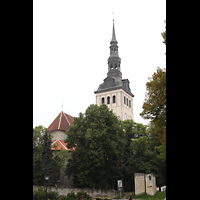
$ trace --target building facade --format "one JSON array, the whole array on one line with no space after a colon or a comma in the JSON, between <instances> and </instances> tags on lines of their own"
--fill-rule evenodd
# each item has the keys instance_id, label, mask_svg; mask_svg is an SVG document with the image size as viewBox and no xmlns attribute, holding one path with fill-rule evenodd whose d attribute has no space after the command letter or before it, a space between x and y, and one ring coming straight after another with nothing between
<instances>
[{"instance_id":1,"label":"building facade","mask_svg":"<svg viewBox=\"0 0 200 200\"><path fill-rule=\"evenodd\" d=\"M133 119L133 98L134 96L131 91L129 84L129 80L127 79L122 79L121 66L121 58L119 57L118 50L118 42L116 39L114 23L114 19L113 21L113 25L112 38L110 42L110 55L108 59L108 70L107 77L102 81L104 81L94 93L96 94L96 103L98 106L104 103L105 104L111 109L112 109L115 114L121 118L121 120L132 119Z\"/></svg>"}]
</instances>

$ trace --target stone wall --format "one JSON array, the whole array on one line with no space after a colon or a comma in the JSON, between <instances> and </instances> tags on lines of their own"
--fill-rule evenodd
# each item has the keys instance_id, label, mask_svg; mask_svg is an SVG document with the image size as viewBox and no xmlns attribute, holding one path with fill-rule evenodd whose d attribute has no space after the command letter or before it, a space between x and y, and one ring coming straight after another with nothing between
<instances>
[{"instance_id":1,"label":"stone wall","mask_svg":"<svg viewBox=\"0 0 200 200\"><path fill-rule=\"evenodd\" d=\"M140 195L145 193L145 186L144 173L134 173L135 187L135 195Z\"/></svg>"},{"instance_id":2,"label":"stone wall","mask_svg":"<svg viewBox=\"0 0 200 200\"><path fill-rule=\"evenodd\" d=\"M147 194L152 196L155 195L156 191L156 178L155 174L151 173L150 174L138 173L134 173L135 189L135 195L140 195L145 193L146 192Z\"/></svg>"},{"instance_id":3,"label":"stone wall","mask_svg":"<svg viewBox=\"0 0 200 200\"><path fill-rule=\"evenodd\" d=\"M156 181L155 174L151 173L152 174L145 174L146 189L146 193L149 195L153 196L156 192Z\"/></svg>"},{"instance_id":4,"label":"stone wall","mask_svg":"<svg viewBox=\"0 0 200 200\"><path fill-rule=\"evenodd\" d=\"M55 191L56 191L60 194L64 194L66 195L71 192L75 192L73 193L78 194L76 193L80 191L84 191L86 192L92 196L94 196L98 193L102 194L106 194L110 197L113 198L117 196L119 196L119 194L120 194L118 190L106 190L96 189L80 188L59 188L58 186L57 191L55 187L48 187L48 190ZM37 190L39 186L33 186L33 190Z\"/></svg>"}]
</instances>

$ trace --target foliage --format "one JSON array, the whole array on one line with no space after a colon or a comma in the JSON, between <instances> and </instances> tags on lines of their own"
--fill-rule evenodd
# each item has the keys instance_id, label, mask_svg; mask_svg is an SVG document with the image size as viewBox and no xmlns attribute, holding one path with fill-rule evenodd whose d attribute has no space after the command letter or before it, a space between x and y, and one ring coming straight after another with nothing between
<instances>
[{"instance_id":1,"label":"foliage","mask_svg":"<svg viewBox=\"0 0 200 200\"><path fill-rule=\"evenodd\" d=\"M36 126L33 130L33 185L43 185L45 184L44 177L44 173L42 167L41 157L42 141L42 135L45 133L46 129L46 128L40 125L41 126Z\"/></svg>"},{"instance_id":2,"label":"foliage","mask_svg":"<svg viewBox=\"0 0 200 200\"><path fill-rule=\"evenodd\" d=\"M151 172L156 173L157 185L160 186L165 184L166 180L166 168L165 161L158 159L159 153L156 147L159 147L160 143L156 136L155 132L155 128L153 124L145 125L139 124L141 123L136 123L131 120L126 120L122 122L122 127L123 129L125 142L123 158L123 175L124 173L123 181L124 189L129 191L134 189L134 173L142 172L147 173Z\"/></svg>"},{"instance_id":3,"label":"foliage","mask_svg":"<svg viewBox=\"0 0 200 200\"><path fill-rule=\"evenodd\" d=\"M135 194L133 191L132 198L133 199L139 199L144 200L142 199L151 200L163 200L166 196L166 191L160 192L162 191L157 191L155 195L153 196L147 195L146 193L141 195L135 195Z\"/></svg>"},{"instance_id":4,"label":"foliage","mask_svg":"<svg viewBox=\"0 0 200 200\"><path fill-rule=\"evenodd\" d=\"M166 73L165 69L163 69L157 68L157 72L153 74L152 78L149 78L150 81L146 83L147 91L145 101L143 105L143 110L140 114L143 118L147 119L151 119L151 121L154 125L155 129L155 132L162 146L166 149Z\"/></svg>"},{"instance_id":5,"label":"foliage","mask_svg":"<svg viewBox=\"0 0 200 200\"><path fill-rule=\"evenodd\" d=\"M130 169L129 162L127 162L133 154L131 148L132 140L138 138L142 136L147 136L147 126L140 123L137 123L132 120L125 120L121 122L122 130L123 128L124 139L124 143L123 160L123 176L124 174L123 181L124 189L129 191L134 189L134 184L133 186L134 181L133 178L134 180L133 173L134 175L133 169Z\"/></svg>"},{"instance_id":6,"label":"foliage","mask_svg":"<svg viewBox=\"0 0 200 200\"><path fill-rule=\"evenodd\" d=\"M77 197L74 192L71 192L67 194L67 200L76 200L77 198Z\"/></svg>"},{"instance_id":7,"label":"foliage","mask_svg":"<svg viewBox=\"0 0 200 200\"><path fill-rule=\"evenodd\" d=\"M131 147L133 153L131 157L129 158L127 162L129 163L130 169L131 171L145 173L149 173L154 172L152 173L157 173L158 170L155 162L157 157L157 154L154 152L149 150L149 146L148 142L147 137L142 136L142 137L133 140Z\"/></svg>"},{"instance_id":8,"label":"foliage","mask_svg":"<svg viewBox=\"0 0 200 200\"><path fill-rule=\"evenodd\" d=\"M72 151L67 165L66 172L67 175L72 175L75 187L100 188L108 189L116 185L116 180L123 176L121 169L122 167L122 162L121 164L124 142L123 137L123 133L120 122L115 114L104 104L100 106L94 105L90 105L86 110L85 114L80 113L78 118L74 118L73 125L71 125L69 131L66 132L67 136L66 142L68 143L67 147L69 148L76 147L75 151Z\"/></svg>"},{"instance_id":9,"label":"foliage","mask_svg":"<svg viewBox=\"0 0 200 200\"><path fill-rule=\"evenodd\" d=\"M93 198L91 196L84 191L80 191L76 193L78 194L76 195L78 200L79 200L80 196L82 196L82 200L87 200L85 199L90 200Z\"/></svg>"},{"instance_id":10,"label":"foliage","mask_svg":"<svg viewBox=\"0 0 200 200\"><path fill-rule=\"evenodd\" d=\"M94 197L96 200L106 200L104 199L110 200L111 198L107 196L109 195L97 193Z\"/></svg>"},{"instance_id":11,"label":"foliage","mask_svg":"<svg viewBox=\"0 0 200 200\"><path fill-rule=\"evenodd\" d=\"M162 36L164 40L163 42L166 46L166 25L165 27L165 31L161 33ZM164 22L166 23L166 19Z\"/></svg>"},{"instance_id":12,"label":"foliage","mask_svg":"<svg viewBox=\"0 0 200 200\"><path fill-rule=\"evenodd\" d=\"M51 147L51 137L50 133L46 132L45 133L43 136L42 147L42 163L45 176L49 176L48 185L53 186L55 186L54 185L58 178L58 169L59 169L55 161L53 158Z\"/></svg>"},{"instance_id":13,"label":"foliage","mask_svg":"<svg viewBox=\"0 0 200 200\"><path fill-rule=\"evenodd\" d=\"M37 200L44 199L46 198L46 191L45 187L39 187L38 190L34 190L33 193L33 200ZM53 191L47 191L47 195L47 199L54 200L58 200L59 198L59 196L57 192Z\"/></svg>"},{"instance_id":14,"label":"foliage","mask_svg":"<svg viewBox=\"0 0 200 200\"><path fill-rule=\"evenodd\" d=\"M155 132L161 144L161 146L157 147L157 151L161 154L157 157L163 161L167 160L166 159L166 70L158 67L157 70L152 76L146 84L146 89L147 91L145 100L143 104L143 111L139 114L145 119L150 119L152 123L153 123L155 128ZM166 46L166 25L165 27L165 31L161 34L164 40L163 42Z\"/></svg>"}]
</instances>

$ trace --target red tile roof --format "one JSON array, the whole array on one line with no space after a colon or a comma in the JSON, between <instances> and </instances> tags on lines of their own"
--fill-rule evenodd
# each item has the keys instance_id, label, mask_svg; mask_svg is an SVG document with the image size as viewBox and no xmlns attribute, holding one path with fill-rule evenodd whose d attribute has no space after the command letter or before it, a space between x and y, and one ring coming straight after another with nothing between
<instances>
[{"instance_id":1,"label":"red tile roof","mask_svg":"<svg viewBox=\"0 0 200 200\"><path fill-rule=\"evenodd\" d=\"M74 117L71 116L67 114L62 111L59 114L50 125L47 129L47 131L51 131L60 130L64 131L69 130L69 126L73 123Z\"/></svg>"},{"instance_id":2,"label":"red tile roof","mask_svg":"<svg viewBox=\"0 0 200 200\"><path fill-rule=\"evenodd\" d=\"M72 149L69 149L66 147L67 145L68 144L63 141L65 140L52 140L51 147L52 145L51 149L54 150L71 150L69 151L74 150L75 150L74 146ZM53 147L55 144L56 148Z\"/></svg>"}]
</instances>

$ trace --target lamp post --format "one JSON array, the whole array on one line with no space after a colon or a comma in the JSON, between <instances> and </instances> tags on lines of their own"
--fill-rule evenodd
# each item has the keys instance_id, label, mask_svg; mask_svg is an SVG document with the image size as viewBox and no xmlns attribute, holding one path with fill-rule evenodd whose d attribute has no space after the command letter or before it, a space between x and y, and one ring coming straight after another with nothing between
<instances>
[{"instance_id":1,"label":"lamp post","mask_svg":"<svg viewBox=\"0 0 200 200\"><path fill-rule=\"evenodd\" d=\"M46 200L47 200L47 182L49 178L48 176L45 176L46 184Z\"/></svg>"}]
</instances>

